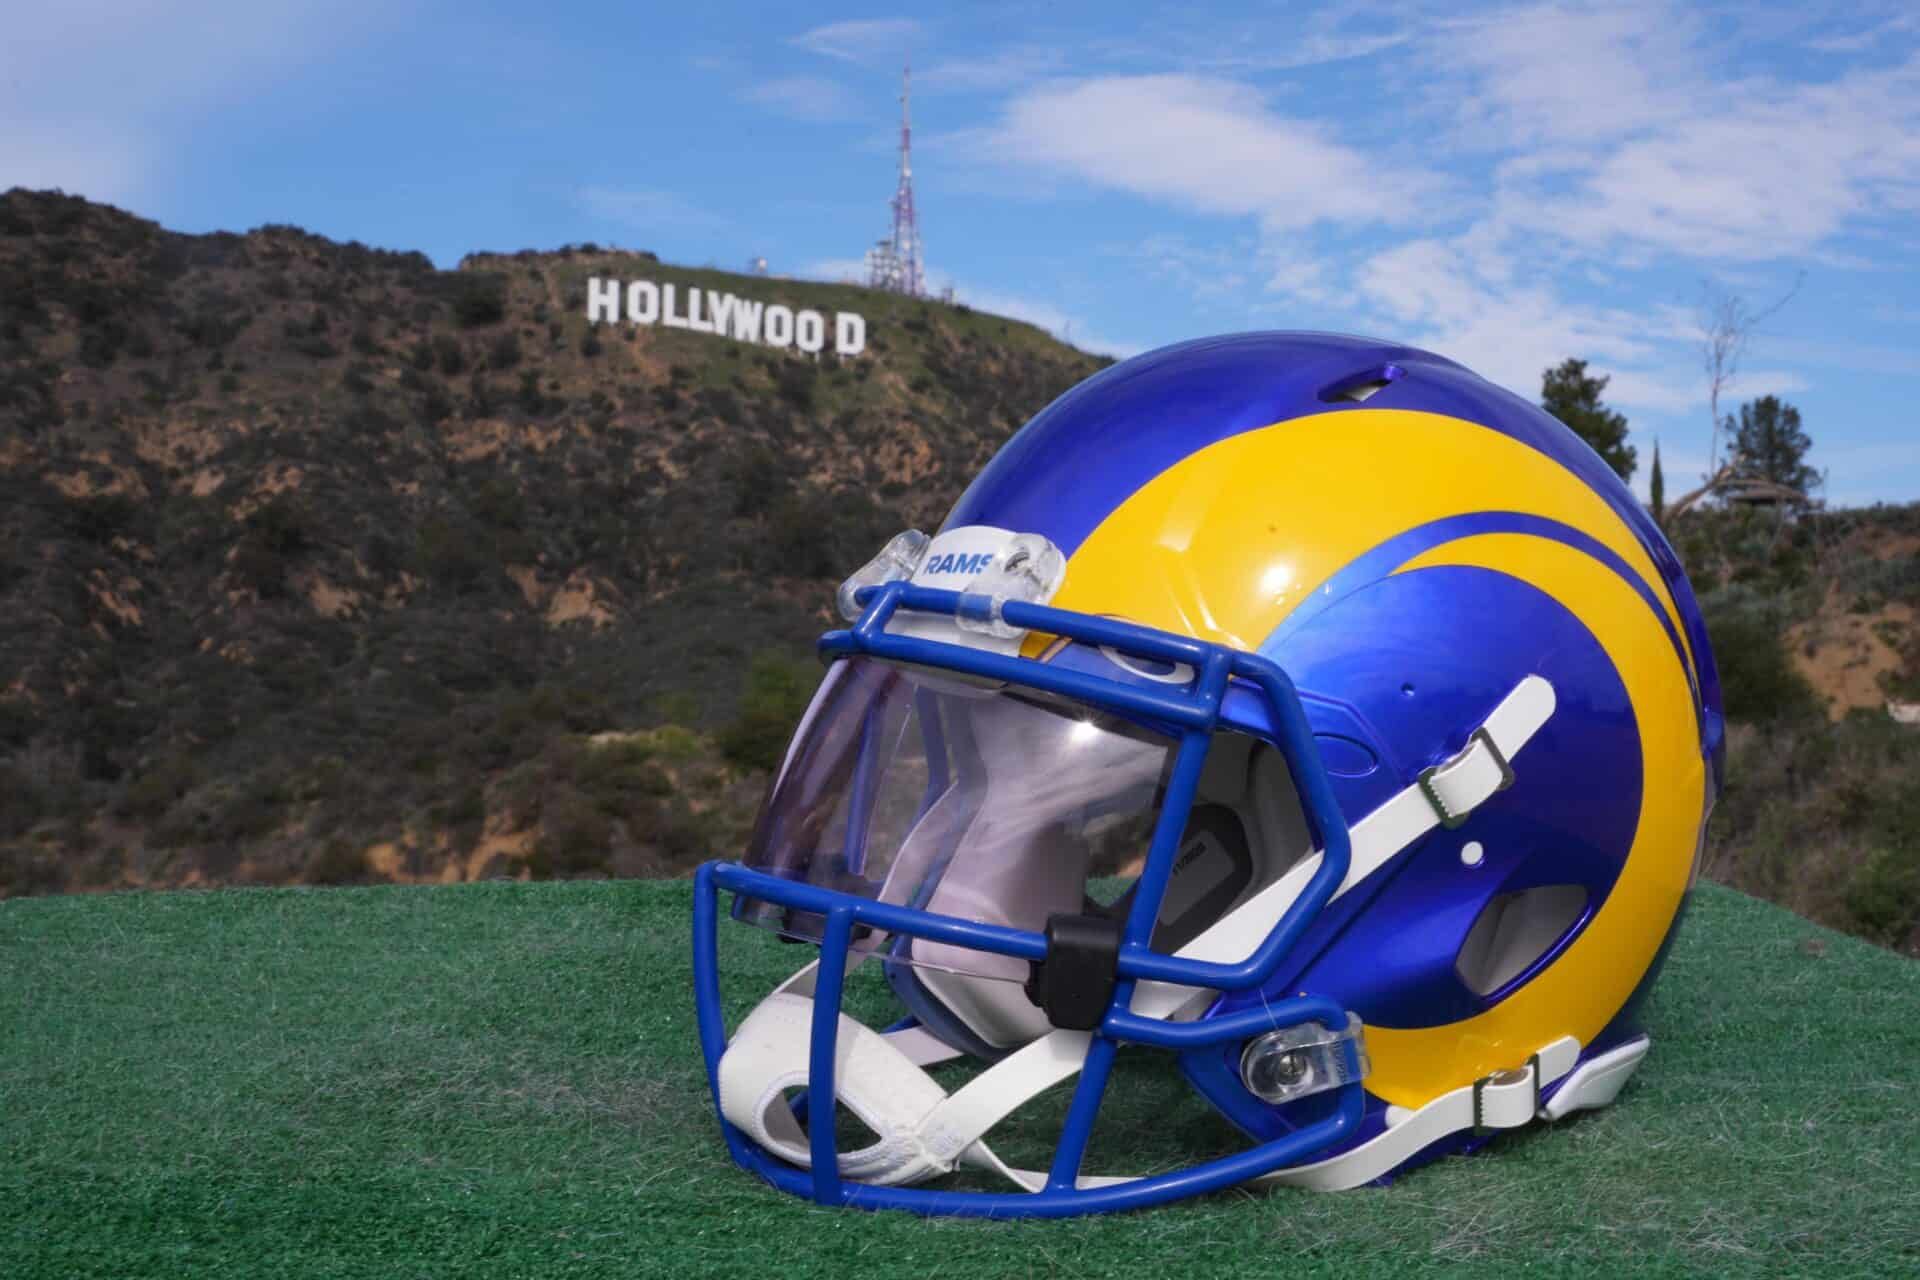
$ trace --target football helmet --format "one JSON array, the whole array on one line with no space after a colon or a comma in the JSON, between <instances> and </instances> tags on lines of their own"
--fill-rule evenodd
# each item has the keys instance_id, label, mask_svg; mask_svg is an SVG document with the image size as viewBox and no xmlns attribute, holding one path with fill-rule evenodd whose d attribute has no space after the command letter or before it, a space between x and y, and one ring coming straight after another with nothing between
<instances>
[{"instance_id":1,"label":"football helmet","mask_svg":"<svg viewBox=\"0 0 1920 1280\"><path fill-rule=\"evenodd\" d=\"M1639 1012L1691 889L1725 754L1719 683L1696 602L1671 548L1619 478L1558 420L1452 362L1420 350L1331 334L1255 333L1183 343L1115 364L1056 399L998 451L933 536L902 533L840 589L845 628L820 639L827 671L772 782L744 859L702 865L695 884L696 1010L710 1084L733 1157L777 1186L824 1203L942 1213L1055 1216L1138 1207L1244 1182L1338 1189L1375 1182L1516 1127L1611 1103L1650 1045ZM1243 1150L1165 1173L1081 1169L1122 1045L1160 1052L1245 1139ZM729 1033L722 1010L716 916L724 890L734 917L820 949ZM1014 1168L989 1144L996 1127L1043 1092L1073 1082L1048 1168ZM843 1012L843 988L858 965L905 1016L877 1030ZM978 1069L952 1090L927 1068L958 1058ZM872 1135L843 1142L831 1117L843 1109Z\"/></svg>"}]
</instances>

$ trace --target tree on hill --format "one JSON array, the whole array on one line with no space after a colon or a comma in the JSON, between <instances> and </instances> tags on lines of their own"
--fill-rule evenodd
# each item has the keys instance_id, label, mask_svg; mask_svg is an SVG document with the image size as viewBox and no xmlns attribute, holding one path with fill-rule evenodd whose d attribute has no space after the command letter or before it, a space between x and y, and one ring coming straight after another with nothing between
<instances>
[{"instance_id":1,"label":"tree on hill","mask_svg":"<svg viewBox=\"0 0 1920 1280\"><path fill-rule=\"evenodd\" d=\"M1665 511L1665 486L1658 441L1656 437L1650 477L1650 508L1656 524L1663 524Z\"/></svg>"},{"instance_id":2,"label":"tree on hill","mask_svg":"<svg viewBox=\"0 0 1920 1280\"><path fill-rule=\"evenodd\" d=\"M1770 394L1741 404L1737 421L1729 414L1724 428L1732 439L1734 451L1754 473L1768 480L1806 493L1821 480L1820 474L1804 461L1812 441L1802 428L1800 412L1795 407Z\"/></svg>"},{"instance_id":3,"label":"tree on hill","mask_svg":"<svg viewBox=\"0 0 1920 1280\"><path fill-rule=\"evenodd\" d=\"M1721 395L1732 384L1741 361L1760 325L1790 301L1804 280L1803 272L1779 299L1755 312L1741 296L1703 280L1699 317L1703 366L1707 375L1711 429L1707 475L1717 474L1721 464L1721 436L1730 419L1723 420L1718 410Z\"/></svg>"},{"instance_id":4,"label":"tree on hill","mask_svg":"<svg viewBox=\"0 0 1920 1280\"><path fill-rule=\"evenodd\" d=\"M1637 464L1637 451L1626 442L1627 422L1625 416L1607 408L1599 398L1611 379L1606 376L1588 375L1586 361L1570 358L1557 367L1543 371L1542 406L1586 441L1623 480L1630 478Z\"/></svg>"}]
</instances>

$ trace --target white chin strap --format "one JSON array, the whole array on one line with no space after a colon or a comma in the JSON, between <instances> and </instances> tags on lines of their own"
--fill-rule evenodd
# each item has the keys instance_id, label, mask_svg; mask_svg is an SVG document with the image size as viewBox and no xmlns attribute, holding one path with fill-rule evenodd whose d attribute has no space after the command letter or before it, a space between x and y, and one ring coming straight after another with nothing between
<instances>
[{"instance_id":1,"label":"white chin strap","mask_svg":"<svg viewBox=\"0 0 1920 1280\"><path fill-rule=\"evenodd\" d=\"M987 1068L950 1096L922 1067L960 1055L921 1027L880 1034L842 1013L837 1024L835 1097L878 1136L876 1143L840 1156L841 1176L876 1186L916 1183L962 1166L998 1172L1027 1191L1044 1187L1045 1174L1008 1167L981 1140L1000 1121L1039 1094L1080 1072L1090 1041L1089 1032L1054 1029ZM1508 1129L1610 1102L1647 1050L1644 1037L1574 1069L1582 1046L1568 1035L1543 1046L1525 1062L1433 1099L1416 1110L1389 1107L1386 1130L1364 1144L1321 1162L1274 1171L1256 1181L1338 1191L1383 1176L1440 1138L1471 1128ZM1458 755L1430 770L1351 829L1351 865L1336 898L1369 877L1438 824L1458 822L1514 779L1510 762L1552 714L1555 694L1546 679L1530 675L1504 699ZM786 1090L808 1086L815 963L793 976L749 1014L730 1042L719 1066L720 1106L725 1118L766 1149L800 1167L810 1166L809 1140L785 1099ZM1241 962L1271 932L1320 864L1316 853L1179 950L1180 957L1223 963ZM1182 1021L1212 1002L1214 991L1142 981L1129 1007L1142 1016ZM830 1107L818 1097L809 1101L814 1121L831 1123ZM1541 1107L1540 1092L1573 1072L1551 1103ZM1125 1177L1081 1177L1082 1188L1132 1181Z\"/></svg>"}]
</instances>

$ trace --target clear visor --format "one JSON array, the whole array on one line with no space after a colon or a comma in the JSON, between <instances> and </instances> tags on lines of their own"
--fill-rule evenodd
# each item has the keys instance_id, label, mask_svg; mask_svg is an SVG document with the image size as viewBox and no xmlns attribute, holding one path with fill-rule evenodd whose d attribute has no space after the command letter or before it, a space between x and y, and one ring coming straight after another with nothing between
<instances>
[{"instance_id":1,"label":"clear visor","mask_svg":"<svg viewBox=\"0 0 1920 1280\"><path fill-rule=\"evenodd\" d=\"M761 813L744 863L756 870L871 900L1002 926L1040 932L1051 913L1098 911L1125 886L1112 878L1134 874L1151 841L1176 743L1121 719L1029 689L972 687L958 678L858 656L836 661L811 705ZM927 967L986 977L1024 977L1026 964L986 953L856 929L855 952L879 953ZM797 939L819 940L823 917L756 900L740 900L735 916Z\"/></svg>"}]
</instances>

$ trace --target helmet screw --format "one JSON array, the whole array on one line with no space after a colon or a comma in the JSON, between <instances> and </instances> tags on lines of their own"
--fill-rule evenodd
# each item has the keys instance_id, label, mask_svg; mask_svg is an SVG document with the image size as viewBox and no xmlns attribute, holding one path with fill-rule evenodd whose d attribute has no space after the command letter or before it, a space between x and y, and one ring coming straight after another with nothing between
<instances>
[{"instance_id":1,"label":"helmet screw","mask_svg":"<svg viewBox=\"0 0 1920 1280\"><path fill-rule=\"evenodd\" d=\"M1284 1033L1268 1033L1251 1042L1242 1056L1241 1067L1242 1080L1250 1092L1268 1102L1280 1102L1313 1090L1307 1087L1314 1083L1315 1071L1311 1055L1288 1043Z\"/></svg>"}]
</instances>

